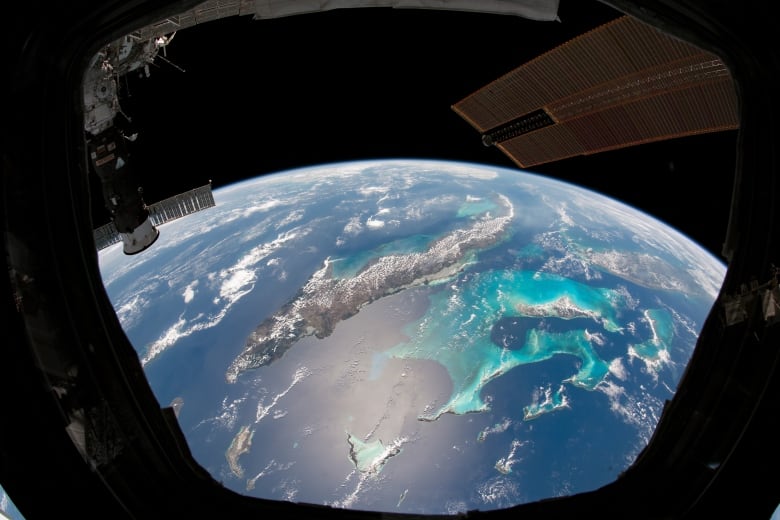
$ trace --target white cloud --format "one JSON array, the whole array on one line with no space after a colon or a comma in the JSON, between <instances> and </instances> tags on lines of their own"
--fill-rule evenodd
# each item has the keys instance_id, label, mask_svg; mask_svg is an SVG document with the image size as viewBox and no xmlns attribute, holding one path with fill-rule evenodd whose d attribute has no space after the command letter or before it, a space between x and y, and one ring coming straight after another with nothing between
<instances>
[{"instance_id":1,"label":"white cloud","mask_svg":"<svg viewBox=\"0 0 780 520\"><path fill-rule=\"evenodd\" d=\"M261 212L265 212L276 207L280 206L285 203L281 201L276 199L271 199L252 206L245 209L243 215L248 216L254 213Z\"/></svg>"},{"instance_id":2,"label":"white cloud","mask_svg":"<svg viewBox=\"0 0 780 520\"><path fill-rule=\"evenodd\" d=\"M181 316L173 325L163 332L161 336L155 341L149 345L144 356L143 356L141 360L143 366L156 357L165 350L177 342L180 338L189 335L184 329L187 321Z\"/></svg>"},{"instance_id":3,"label":"white cloud","mask_svg":"<svg viewBox=\"0 0 780 520\"><path fill-rule=\"evenodd\" d=\"M196 288L200 281L196 280L186 286L183 295L184 303L187 304L193 300L196 293Z\"/></svg>"},{"instance_id":4,"label":"white cloud","mask_svg":"<svg viewBox=\"0 0 780 520\"><path fill-rule=\"evenodd\" d=\"M237 300L251 289L256 279L256 276L253 270L245 269L236 269L228 271L224 271L220 273L223 279L219 293L221 298L225 298L230 302Z\"/></svg>"},{"instance_id":5,"label":"white cloud","mask_svg":"<svg viewBox=\"0 0 780 520\"><path fill-rule=\"evenodd\" d=\"M518 487L516 482L503 476L491 479L478 487L477 492L483 503L498 507L507 507L517 503L519 496Z\"/></svg>"},{"instance_id":6,"label":"white cloud","mask_svg":"<svg viewBox=\"0 0 780 520\"><path fill-rule=\"evenodd\" d=\"M584 335L587 340L593 344L594 343L599 346L604 346L606 343L606 339L603 334L598 332L592 333L585 329L584 331Z\"/></svg>"},{"instance_id":7,"label":"white cloud","mask_svg":"<svg viewBox=\"0 0 780 520\"><path fill-rule=\"evenodd\" d=\"M203 420L194 427L196 429L205 424L214 424L226 430L233 430L237 421L241 404L246 401L248 392L241 397L228 402L227 396L223 398L218 415Z\"/></svg>"},{"instance_id":8,"label":"white cloud","mask_svg":"<svg viewBox=\"0 0 780 520\"><path fill-rule=\"evenodd\" d=\"M384 227L386 223L382 220L376 219L371 218L373 217L369 217L369 218L366 222L366 226L371 229L380 229Z\"/></svg>"},{"instance_id":9,"label":"white cloud","mask_svg":"<svg viewBox=\"0 0 780 520\"><path fill-rule=\"evenodd\" d=\"M466 163L446 163L446 172L451 175L465 178L487 180L495 178L498 176L497 171L491 170L490 167L483 165L470 165ZM425 162L420 163L425 166Z\"/></svg>"},{"instance_id":10,"label":"white cloud","mask_svg":"<svg viewBox=\"0 0 780 520\"><path fill-rule=\"evenodd\" d=\"M610 362L609 369L610 373L622 381L625 381L627 377L627 372L625 367L623 364L622 359L618 357L614 359Z\"/></svg>"},{"instance_id":11,"label":"white cloud","mask_svg":"<svg viewBox=\"0 0 780 520\"><path fill-rule=\"evenodd\" d=\"M604 380L597 385L596 389L606 394L609 400L611 410L625 422L638 430L640 437L645 444L648 442L658 422L664 404L659 399L644 391L638 395L629 394L624 388L609 380Z\"/></svg>"},{"instance_id":12,"label":"white cloud","mask_svg":"<svg viewBox=\"0 0 780 520\"><path fill-rule=\"evenodd\" d=\"M220 323L232 306L251 291L254 287L257 277L255 266L276 251L287 242L309 232L292 230L281 234L274 240L255 247L237 261L236 264L217 273L209 273L206 278L219 284L217 297L212 300L213 305L217 307L216 313L208 315L200 314L188 323L182 315L177 321L161 334L159 338L149 345L141 361L144 365L172 346L179 340L196 332L210 328ZM184 293L187 299L188 289ZM135 309L131 306L128 311Z\"/></svg>"},{"instance_id":13,"label":"white cloud","mask_svg":"<svg viewBox=\"0 0 780 520\"><path fill-rule=\"evenodd\" d=\"M390 186L365 186L358 189L358 192L363 195L366 196L379 193L384 194L390 190Z\"/></svg>"},{"instance_id":14,"label":"white cloud","mask_svg":"<svg viewBox=\"0 0 780 520\"><path fill-rule=\"evenodd\" d=\"M115 308L116 314L122 325L123 329L127 331L133 328L138 320L142 317L143 310L148 303L148 299L138 292L125 302Z\"/></svg>"},{"instance_id":15,"label":"white cloud","mask_svg":"<svg viewBox=\"0 0 780 520\"><path fill-rule=\"evenodd\" d=\"M299 383L308 377L312 373L310 369L302 366L298 368L294 374L290 385L272 398L266 406L264 399L258 402L256 414L256 423L260 421L268 415L276 406L281 399Z\"/></svg>"},{"instance_id":16,"label":"white cloud","mask_svg":"<svg viewBox=\"0 0 780 520\"><path fill-rule=\"evenodd\" d=\"M354 236L360 233L363 229L360 216L352 216L345 226L343 232L348 235Z\"/></svg>"},{"instance_id":17,"label":"white cloud","mask_svg":"<svg viewBox=\"0 0 780 520\"><path fill-rule=\"evenodd\" d=\"M283 219L276 224L276 229L283 227L295 222L300 221L303 217L305 213L304 209L299 209L291 212Z\"/></svg>"}]
</instances>

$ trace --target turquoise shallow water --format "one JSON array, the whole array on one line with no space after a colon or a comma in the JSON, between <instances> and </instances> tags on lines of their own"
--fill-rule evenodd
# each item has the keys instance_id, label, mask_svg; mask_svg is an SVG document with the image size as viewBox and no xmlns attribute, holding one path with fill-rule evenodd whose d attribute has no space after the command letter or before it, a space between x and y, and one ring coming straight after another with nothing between
<instances>
[{"instance_id":1,"label":"turquoise shallow water","mask_svg":"<svg viewBox=\"0 0 780 520\"><path fill-rule=\"evenodd\" d=\"M492 200L477 198L475 199L471 199L464 203L459 209L456 216L459 218L470 216L474 216L494 211L498 208Z\"/></svg>"},{"instance_id":2,"label":"turquoise shallow water","mask_svg":"<svg viewBox=\"0 0 780 520\"><path fill-rule=\"evenodd\" d=\"M481 395L486 384L517 366L545 361L556 355L569 355L578 359L579 370L562 382L592 391L609 372L609 363L598 355L592 344L592 331L600 329L609 332L617 332L622 328L617 318L617 309L624 304L622 296L613 289L595 288L558 276L527 271L495 270L467 276L458 284L453 284L431 295L430 307L422 318L407 326L405 330L409 340L376 357L375 370L380 369L384 358L435 360L445 367L453 383L453 393L445 404L431 413L421 413L421 419L434 420L445 413L462 414L483 411L488 408ZM499 319L507 317L526 317L577 320L580 328L560 331L531 328L520 345L509 347L496 345L491 338L492 329ZM567 406L560 388L546 400L525 408L526 419Z\"/></svg>"}]
</instances>

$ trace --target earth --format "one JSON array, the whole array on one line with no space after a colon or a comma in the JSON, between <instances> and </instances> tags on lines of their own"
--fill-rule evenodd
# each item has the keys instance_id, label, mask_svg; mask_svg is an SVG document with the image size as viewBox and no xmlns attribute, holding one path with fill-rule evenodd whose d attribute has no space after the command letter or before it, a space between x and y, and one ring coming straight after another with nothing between
<instances>
[{"instance_id":1,"label":"earth","mask_svg":"<svg viewBox=\"0 0 780 520\"><path fill-rule=\"evenodd\" d=\"M692 354L700 330L725 276L725 265L680 232L631 207L583 188L523 171L469 163L411 160L379 160L332 164L268 175L215 190L216 206L161 226L159 239L147 252L126 257L119 243L98 254L105 288L162 407L173 406L194 458L226 487L250 496L355 509L430 514L496 509L546 498L593 490L615 480L645 447Z\"/></svg>"}]
</instances>

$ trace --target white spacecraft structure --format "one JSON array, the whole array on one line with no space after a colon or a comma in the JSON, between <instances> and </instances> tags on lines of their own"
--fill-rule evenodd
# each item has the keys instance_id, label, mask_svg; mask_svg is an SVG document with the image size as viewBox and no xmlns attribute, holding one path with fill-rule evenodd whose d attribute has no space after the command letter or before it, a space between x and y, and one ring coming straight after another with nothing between
<instances>
[{"instance_id":1,"label":"white spacecraft structure","mask_svg":"<svg viewBox=\"0 0 780 520\"><path fill-rule=\"evenodd\" d=\"M179 30L227 17L250 15L257 20L337 9L370 7L417 8L470 11L475 9L471 0L338 0L313 3L309 0L208 0L186 11L141 28L104 46L92 59L84 76L83 91L84 125L91 165L101 180L105 205L111 215L111 223L94 231L96 245L99 250L121 240L126 254L136 254L150 247L160 236L156 226L166 221L163 216L182 216L214 205L210 184L149 206L144 203L141 189L132 170L125 142L135 140L136 134L126 135L114 122L119 113L129 122L129 118L122 112L118 95L118 79L133 70L149 76L150 66L157 58L176 68L182 70L166 58L166 48ZM482 0L478 11L512 15L536 20L553 21L557 19L558 0Z\"/></svg>"},{"instance_id":2,"label":"white spacecraft structure","mask_svg":"<svg viewBox=\"0 0 780 520\"><path fill-rule=\"evenodd\" d=\"M124 253L130 255L140 253L152 245L160 235L157 226L215 205L210 183L147 206L127 149L126 142L135 140L136 134L126 135L114 121L119 113L129 122L130 118L122 112L118 95L118 80L123 75L136 70L149 77L149 67L159 55L173 39L175 32L171 35L155 34L144 37L134 32L105 46L93 58L86 72L83 85L84 127L91 167L101 180L104 203L111 216L111 222L94 230L95 245L98 251L122 240Z\"/></svg>"}]
</instances>

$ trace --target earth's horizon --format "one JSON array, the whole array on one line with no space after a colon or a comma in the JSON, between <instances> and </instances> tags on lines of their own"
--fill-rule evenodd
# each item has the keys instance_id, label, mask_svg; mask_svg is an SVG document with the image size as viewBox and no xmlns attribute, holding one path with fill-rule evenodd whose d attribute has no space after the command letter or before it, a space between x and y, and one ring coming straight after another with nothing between
<instances>
[{"instance_id":1,"label":"earth's horizon","mask_svg":"<svg viewBox=\"0 0 780 520\"><path fill-rule=\"evenodd\" d=\"M433 514L495 509L594 489L613 481L648 443L664 405L674 392L725 275L725 265L693 241L653 217L600 194L528 172L472 163L406 159L326 164L268 175L214 190L216 206L162 226L159 241L145 253L128 258L117 245L98 254L106 290L162 406L173 406L195 459L228 488L252 496L366 510Z\"/></svg>"}]
</instances>

